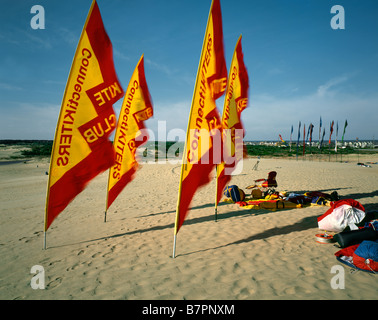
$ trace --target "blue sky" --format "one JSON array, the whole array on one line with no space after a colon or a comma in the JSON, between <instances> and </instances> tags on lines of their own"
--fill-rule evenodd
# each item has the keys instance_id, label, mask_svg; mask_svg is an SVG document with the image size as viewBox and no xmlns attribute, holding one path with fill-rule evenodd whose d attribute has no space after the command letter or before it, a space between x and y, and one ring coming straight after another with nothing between
<instances>
[{"instance_id":1,"label":"blue sky","mask_svg":"<svg viewBox=\"0 0 378 320\"><path fill-rule=\"evenodd\" d=\"M250 78L250 102L242 117L246 132L246 140L277 140L280 133L284 139L290 139L290 129L293 124L295 140L299 120L307 127L312 121L316 139L321 115L328 137L331 120L339 123L339 138L346 118L349 122L344 139L378 139L377 121L378 93L378 0L221 0L226 61L229 68L236 41L241 33L245 62ZM92 1L88 0L17 0L0 0L0 139L53 139L63 94L77 44ZM163 140L177 135L184 138L205 29L211 0L176 1L170 0L98 0L105 27L113 45L115 66L120 81L125 90L141 54L145 55L145 72L156 115L145 124L154 132L155 139ZM34 4L43 5L45 12L45 29L34 30L29 23L34 15L30 11ZM345 11L345 29L332 30L330 22L334 14L330 12L333 5L342 5ZM223 98L217 101L218 110L223 111ZM121 105L120 100L114 107L117 114Z\"/></svg>"}]
</instances>

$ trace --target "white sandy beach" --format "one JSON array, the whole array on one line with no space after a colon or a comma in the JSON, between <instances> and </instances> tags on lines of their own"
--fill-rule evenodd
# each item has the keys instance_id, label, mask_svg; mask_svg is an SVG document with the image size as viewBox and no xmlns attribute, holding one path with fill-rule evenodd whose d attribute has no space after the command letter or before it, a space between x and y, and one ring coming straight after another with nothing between
<instances>
[{"instance_id":1,"label":"white sandy beach","mask_svg":"<svg viewBox=\"0 0 378 320\"><path fill-rule=\"evenodd\" d=\"M192 209L178 234L176 258L172 259L173 233L180 168L180 164L144 164L133 182L127 186L108 211L107 223L103 222L106 192L107 172L96 177L53 223L47 233L47 250L43 250L43 230L48 164L48 160L34 160L0 166L0 299L9 300L86 299L169 300L199 299L203 300L282 299L377 299L378 276L362 272L349 273L351 269L345 266L345 289L332 289L330 282L335 275L331 273L332 266L339 265L333 254L340 249L331 244L315 243L315 234L319 232L316 219L329 208L322 206L276 211L243 209L234 204L220 203L217 222L214 221L214 196L215 180L198 191L192 203ZM320 161L261 159L257 172L252 170L257 160L252 158L244 161L242 173L233 177L232 182L242 188L252 184L254 179L265 178L270 170L277 171L278 190L303 193L309 191L337 192L343 198L352 198L360 202L367 210L378 210L378 164L372 164L370 168L357 166L356 159L347 163ZM32 289L31 284L31 268L35 265L43 266L45 273L45 289ZM377 162L377 156L366 156L359 161Z\"/></svg>"}]
</instances>

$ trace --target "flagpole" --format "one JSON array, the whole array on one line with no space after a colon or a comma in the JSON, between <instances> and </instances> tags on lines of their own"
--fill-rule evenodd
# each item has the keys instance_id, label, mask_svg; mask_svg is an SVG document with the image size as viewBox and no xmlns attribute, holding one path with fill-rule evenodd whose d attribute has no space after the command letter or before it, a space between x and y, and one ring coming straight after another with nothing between
<instances>
[{"instance_id":1,"label":"flagpole","mask_svg":"<svg viewBox=\"0 0 378 320\"><path fill-rule=\"evenodd\" d=\"M110 175L110 169L108 170L109 172L107 185L106 200L106 205L105 203L106 208L104 214L104 223L106 223L107 219L108 202L109 198L109 191Z\"/></svg>"},{"instance_id":2,"label":"flagpole","mask_svg":"<svg viewBox=\"0 0 378 320\"><path fill-rule=\"evenodd\" d=\"M217 222L217 212L218 200L218 196L217 198L218 194L218 168L219 168L217 164L216 166L216 183L215 192L216 190L215 195L215 209L214 207L215 213L214 211L215 215L215 222Z\"/></svg>"},{"instance_id":3,"label":"flagpole","mask_svg":"<svg viewBox=\"0 0 378 320\"><path fill-rule=\"evenodd\" d=\"M43 249L46 250L46 231L44 231L44 236Z\"/></svg>"},{"instance_id":4,"label":"flagpole","mask_svg":"<svg viewBox=\"0 0 378 320\"><path fill-rule=\"evenodd\" d=\"M175 258L176 246L176 242L179 219L179 209L181 196L182 190L182 180L184 164L184 160L186 149L186 141L185 143L183 155L183 161L181 169L180 180L178 195L178 199L177 203L176 212L175 224L174 231L174 237L173 252L173 256L171 257Z\"/></svg>"},{"instance_id":5,"label":"flagpole","mask_svg":"<svg viewBox=\"0 0 378 320\"><path fill-rule=\"evenodd\" d=\"M179 211L182 189L182 180L184 168L184 162L186 162L186 156L185 158L187 146L186 148L186 146L188 138L188 129L187 132L186 139L185 141L183 155L181 167L180 180L179 187L177 204L176 209L176 213L174 231L174 236L173 253L172 257L175 258L176 246L176 241L178 229L179 219ZM192 105L189 117L189 121L188 125L189 127L190 122L193 104Z\"/></svg>"},{"instance_id":6,"label":"flagpole","mask_svg":"<svg viewBox=\"0 0 378 320\"><path fill-rule=\"evenodd\" d=\"M172 257L175 258L176 250L176 245L177 235L175 232L174 237L174 242L173 249L173 253Z\"/></svg>"},{"instance_id":7,"label":"flagpole","mask_svg":"<svg viewBox=\"0 0 378 320\"><path fill-rule=\"evenodd\" d=\"M106 198L106 202L105 204L106 208L104 214L104 223L106 223L107 219L108 202L109 191L109 187L110 173L110 169L109 171L108 180L107 187Z\"/></svg>"},{"instance_id":8,"label":"flagpole","mask_svg":"<svg viewBox=\"0 0 378 320\"><path fill-rule=\"evenodd\" d=\"M49 176L47 184L46 203L45 207L44 224L44 245L43 247L46 251L46 244L47 222L47 217L50 191L51 175L52 165L54 162L54 153L56 141L58 134L58 125L61 121L62 115L63 117L62 107L61 108L57 124L55 131L52 149L50 160L49 172L48 176ZM93 0L90 8L84 25L80 36L78 44L76 48L73 60L74 61L76 57L79 45L82 41L85 32L89 19L94 7L96 0ZM74 62L72 62L71 65L66 85L62 100L61 106L63 104L67 91L67 88L71 78L72 74L71 75Z\"/></svg>"}]
</instances>

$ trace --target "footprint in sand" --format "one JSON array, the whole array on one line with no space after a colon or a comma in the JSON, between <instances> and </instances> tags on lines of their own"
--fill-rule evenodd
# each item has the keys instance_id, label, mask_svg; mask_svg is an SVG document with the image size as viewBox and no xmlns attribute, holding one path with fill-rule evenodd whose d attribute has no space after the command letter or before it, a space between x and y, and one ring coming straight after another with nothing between
<instances>
[{"instance_id":1,"label":"footprint in sand","mask_svg":"<svg viewBox=\"0 0 378 320\"><path fill-rule=\"evenodd\" d=\"M284 290L284 294L293 295L302 295L310 293L311 292L307 289L300 286L292 286L294 287L290 287Z\"/></svg>"},{"instance_id":2,"label":"footprint in sand","mask_svg":"<svg viewBox=\"0 0 378 320\"><path fill-rule=\"evenodd\" d=\"M83 263L76 263L70 267L66 268L66 271L71 271L83 266Z\"/></svg>"},{"instance_id":3,"label":"footprint in sand","mask_svg":"<svg viewBox=\"0 0 378 320\"><path fill-rule=\"evenodd\" d=\"M306 276L310 276L315 275L315 271L314 268L313 268L309 266L310 267L299 267L299 270L303 271L303 272Z\"/></svg>"},{"instance_id":4,"label":"footprint in sand","mask_svg":"<svg viewBox=\"0 0 378 320\"><path fill-rule=\"evenodd\" d=\"M251 297L252 295L256 293L257 292L253 289L255 288L242 288L240 291L240 293L238 297L238 299L247 299Z\"/></svg>"},{"instance_id":5,"label":"footprint in sand","mask_svg":"<svg viewBox=\"0 0 378 320\"><path fill-rule=\"evenodd\" d=\"M20 241L24 241L24 243L28 243L30 240L30 239L26 237L23 237L18 240Z\"/></svg>"},{"instance_id":6,"label":"footprint in sand","mask_svg":"<svg viewBox=\"0 0 378 320\"><path fill-rule=\"evenodd\" d=\"M48 265L48 266L52 266L57 263L59 263L63 260L54 260L56 261L51 261Z\"/></svg>"},{"instance_id":7,"label":"footprint in sand","mask_svg":"<svg viewBox=\"0 0 378 320\"><path fill-rule=\"evenodd\" d=\"M47 289L51 289L56 287L60 285L62 282L63 278L59 277L49 283L48 285L47 283Z\"/></svg>"}]
</instances>

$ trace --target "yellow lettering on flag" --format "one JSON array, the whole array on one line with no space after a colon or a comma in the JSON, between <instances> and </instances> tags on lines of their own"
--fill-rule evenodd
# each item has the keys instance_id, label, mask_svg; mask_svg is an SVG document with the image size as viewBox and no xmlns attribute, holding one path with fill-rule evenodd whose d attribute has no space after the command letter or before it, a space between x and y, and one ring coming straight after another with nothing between
<instances>
[{"instance_id":1,"label":"yellow lettering on flag","mask_svg":"<svg viewBox=\"0 0 378 320\"><path fill-rule=\"evenodd\" d=\"M114 151L112 145L108 138L116 126L116 117L112 105L123 96L124 92L118 79L114 68L112 44L105 30L98 6L95 0L92 4L77 47L66 86L56 130L51 158L49 179L47 193L45 219L45 233L54 220L66 207L85 187L90 180L114 164Z\"/></svg>"},{"instance_id":2,"label":"yellow lettering on flag","mask_svg":"<svg viewBox=\"0 0 378 320\"><path fill-rule=\"evenodd\" d=\"M228 83L224 103L222 121L223 162L217 166L217 183L215 208L220 201L224 188L231 179L231 174L240 160L242 159L244 153L243 146L243 139L245 135L244 128L241 119L241 112L248 106L249 77L244 62L241 41L242 37L240 36L237 42L234 52L228 79Z\"/></svg>"},{"instance_id":3,"label":"yellow lettering on flag","mask_svg":"<svg viewBox=\"0 0 378 320\"><path fill-rule=\"evenodd\" d=\"M109 169L108 190L106 209L107 210L119 194L132 179L138 167L138 163L135 155L137 148L144 144L149 138L148 134L145 130L144 121L153 116L153 107L145 76L144 67L144 57L142 55L135 69L128 86L121 109L117 127L114 142L115 156L115 164Z\"/></svg>"},{"instance_id":4,"label":"yellow lettering on flag","mask_svg":"<svg viewBox=\"0 0 378 320\"><path fill-rule=\"evenodd\" d=\"M227 70L224 56L223 33L221 9L219 0L213 0L210 11L200 59L189 118L181 172L175 226L175 237L183 223L188 212L190 203L197 189L210 181L210 174L214 167L215 163L220 162L220 131L221 127L220 118L215 102L225 91L227 83Z\"/></svg>"}]
</instances>

